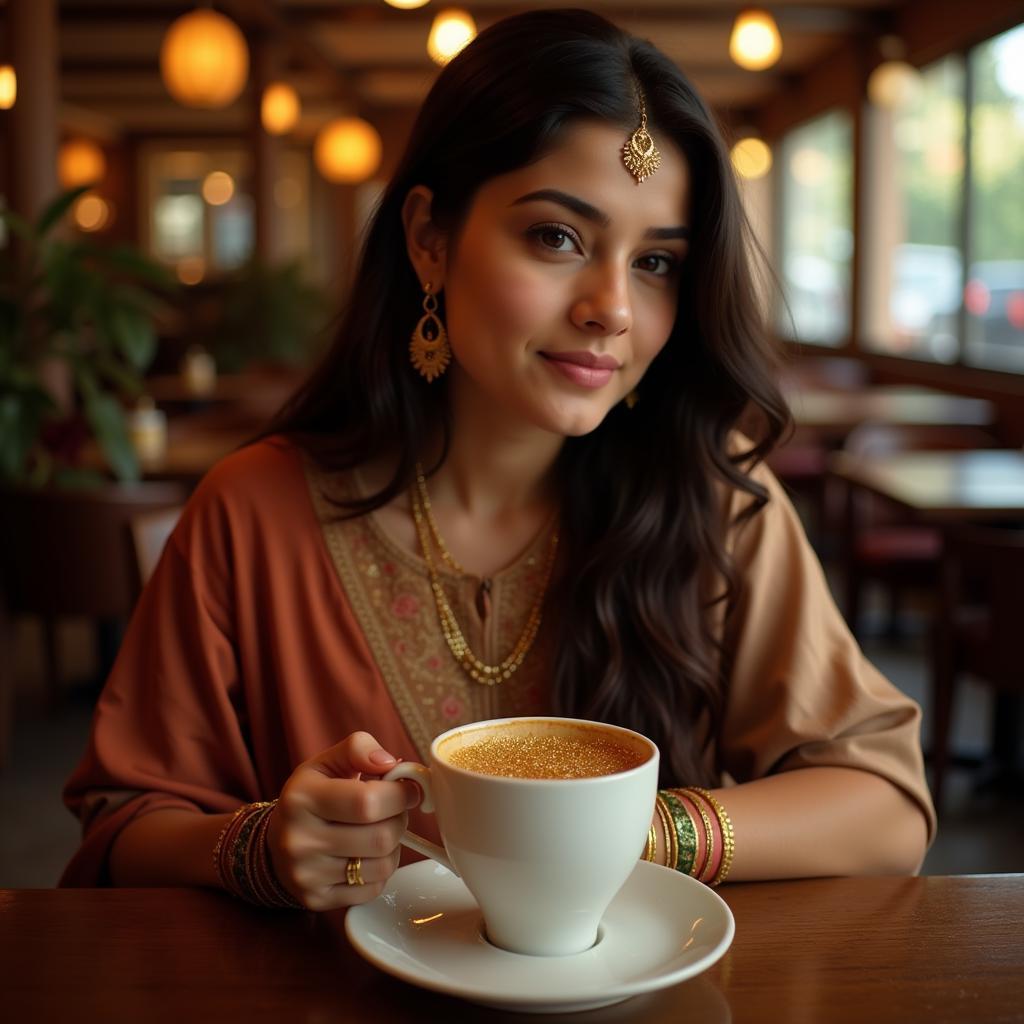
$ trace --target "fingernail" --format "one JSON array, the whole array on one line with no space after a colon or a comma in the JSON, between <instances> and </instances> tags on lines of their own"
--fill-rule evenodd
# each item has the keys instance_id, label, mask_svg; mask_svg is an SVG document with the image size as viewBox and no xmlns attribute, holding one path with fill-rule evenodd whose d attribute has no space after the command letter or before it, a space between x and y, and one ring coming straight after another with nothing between
<instances>
[{"instance_id":1,"label":"fingernail","mask_svg":"<svg viewBox=\"0 0 1024 1024\"><path fill-rule=\"evenodd\" d=\"M382 766L391 764L397 761L395 757L380 747L368 755L369 761L376 765Z\"/></svg>"},{"instance_id":2,"label":"fingernail","mask_svg":"<svg viewBox=\"0 0 1024 1024\"><path fill-rule=\"evenodd\" d=\"M412 809L418 806L421 801L421 792L418 785L413 784L405 787L407 791L406 801L407 809Z\"/></svg>"}]
</instances>

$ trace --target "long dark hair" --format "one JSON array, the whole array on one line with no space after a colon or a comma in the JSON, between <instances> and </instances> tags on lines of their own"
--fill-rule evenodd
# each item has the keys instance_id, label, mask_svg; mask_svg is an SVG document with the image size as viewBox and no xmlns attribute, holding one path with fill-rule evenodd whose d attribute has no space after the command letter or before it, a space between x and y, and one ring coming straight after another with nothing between
<instances>
[{"instance_id":1,"label":"long dark hair","mask_svg":"<svg viewBox=\"0 0 1024 1024\"><path fill-rule=\"evenodd\" d=\"M636 123L638 88L646 101L652 133L675 141L687 158L691 180L691 248L682 273L677 318L670 338L641 383L635 409L614 408L593 433L566 441L560 457L562 572L548 607L560 611L552 684L554 711L633 727L655 739L662 753L662 780L675 784L711 782L700 735L713 741L722 717L727 659L716 638L714 604L731 599L740 585L725 548L723 501L737 489L750 495L746 514L753 514L768 498L747 473L773 446L786 425L785 405L774 383L775 358L757 304L749 263L751 237L724 144L713 117L681 71L650 43L631 37L598 15L580 9L515 15L487 29L441 72L419 114L405 153L370 224L337 340L313 375L284 408L265 433L288 433L303 442L327 469L344 470L388 451L398 455L394 476L380 492L345 507L348 515L364 514L389 502L411 484L419 441L439 426L446 441L450 434L444 378L428 386L410 367L406 344L420 313L421 289L407 255L400 209L409 190L420 183L433 190L432 217L443 230L457 231L481 183L541 158L571 122L591 118L619 126L625 139ZM733 430L752 410L759 422L758 437L738 453Z\"/></svg>"}]
</instances>

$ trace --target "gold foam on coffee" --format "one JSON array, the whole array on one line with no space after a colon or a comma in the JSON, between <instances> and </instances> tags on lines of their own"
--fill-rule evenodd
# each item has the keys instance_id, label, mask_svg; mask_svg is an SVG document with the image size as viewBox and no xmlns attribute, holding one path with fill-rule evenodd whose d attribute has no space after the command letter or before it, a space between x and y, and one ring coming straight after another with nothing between
<instances>
[{"instance_id":1,"label":"gold foam on coffee","mask_svg":"<svg viewBox=\"0 0 1024 1024\"><path fill-rule=\"evenodd\" d=\"M506 733L489 735L454 751L446 758L452 765L481 774L532 779L570 779L595 777L619 773L635 768L647 758L645 754L600 738L582 738L578 736L553 733Z\"/></svg>"}]
</instances>

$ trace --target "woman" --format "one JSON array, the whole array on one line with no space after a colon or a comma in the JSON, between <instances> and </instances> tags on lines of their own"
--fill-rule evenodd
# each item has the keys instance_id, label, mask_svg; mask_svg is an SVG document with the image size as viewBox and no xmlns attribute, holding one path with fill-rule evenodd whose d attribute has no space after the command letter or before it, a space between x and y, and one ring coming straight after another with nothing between
<instances>
[{"instance_id":1,"label":"woman","mask_svg":"<svg viewBox=\"0 0 1024 1024\"><path fill-rule=\"evenodd\" d=\"M649 734L661 747L663 792L644 855L710 881L917 870L935 825L918 748L919 710L866 664L836 610L791 506L762 462L786 423L748 266L748 231L722 140L706 107L677 68L655 49L585 11L554 11L513 17L484 32L441 73L420 114L406 152L374 217L334 349L262 439L216 466L194 495L141 602L98 708L89 748L65 795L86 826L83 845L65 874L65 884L219 884L255 902L325 909L372 900L398 865L403 828L433 833L409 788L379 779L399 759L422 759L434 734L464 721L545 712L617 722ZM742 416L758 437L753 443L736 430Z\"/></svg>"}]
</instances>

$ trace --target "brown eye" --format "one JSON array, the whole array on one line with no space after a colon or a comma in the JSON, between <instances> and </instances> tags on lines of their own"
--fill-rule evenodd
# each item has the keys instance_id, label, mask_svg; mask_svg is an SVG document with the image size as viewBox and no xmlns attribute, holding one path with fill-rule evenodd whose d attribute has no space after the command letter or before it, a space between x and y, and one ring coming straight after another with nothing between
<instances>
[{"instance_id":1,"label":"brown eye","mask_svg":"<svg viewBox=\"0 0 1024 1024\"><path fill-rule=\"evenodd\" d=\"M678 259L662 254L651 254L638 259L635 264L640 269L654 274L658 276L667 276L675 270L678 264Z\"/></svg>"},{"instance_id":2,"label":"brown eye","mask_svg":"<svg viewBox=\"0 0 1024 1024\"><path fill-rule=\"evenodd\" d=\"M545 229L540 236L542 242L550 248L559 249L563 248L564 242L568 240L568 236L565 232L554 229Z\"/></svg>"},{"instance_id":3,"label":"brown eye","mask_svg":"<svg viewBox=\"0 0 1024 1024\"><path fill-rule=\"evenodd\" d=\"M564 253L579 251L579 246L576 236L569 230L557 224L547 224L533 227L529 231L529 235L536 240L538 244L547 250Z\"/></svg>"}]
</instances>

